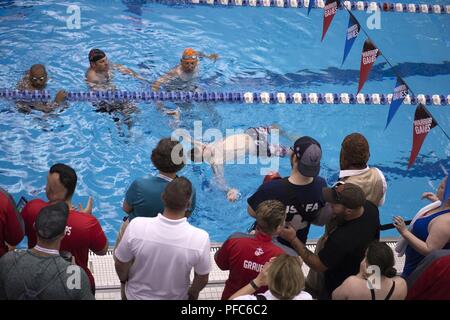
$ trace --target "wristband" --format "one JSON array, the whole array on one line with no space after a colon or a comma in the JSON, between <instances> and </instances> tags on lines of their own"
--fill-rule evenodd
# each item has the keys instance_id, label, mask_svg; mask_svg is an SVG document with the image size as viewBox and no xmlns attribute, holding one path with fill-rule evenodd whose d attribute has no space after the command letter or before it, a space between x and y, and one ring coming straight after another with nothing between
<instances>
[{"instance_id":1,"label":"wristband","mask_svg":"<svg viewBox=\"0 0 450 320\"><path fill-rule=\"evenodd\" d=\"M253 279L250 283L250 284L255 291L259 289L259 285L258 287L254 281Z\"/></svg>"}]
</instances>

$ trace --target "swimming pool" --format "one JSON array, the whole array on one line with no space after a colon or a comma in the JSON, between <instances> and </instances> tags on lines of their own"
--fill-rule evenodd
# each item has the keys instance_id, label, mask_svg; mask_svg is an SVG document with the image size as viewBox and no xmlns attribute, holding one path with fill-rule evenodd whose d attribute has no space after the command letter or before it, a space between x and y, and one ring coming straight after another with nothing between
<instances>
[{"instance_id":1,"label":"swimming pool","mask_svg":"<svg viewBox=\"0 0 450 320\"><path fill-rule=\"evenodd\" d=\"M180 4L174 5L126 1L71 1L80 8L81 29L67 29L67 4L57 1L21 1L19 6L13 1L0 1L0 88L12 88L33 63L44 63L49 73L49 89L53 93L60 88L76 91L87 91L84 74L88 66L87 55L91 48L103 48L113 62L124 64L150 80L154 80L177 64L184 47L193 47L208 53L217 52L221 58L215 63L206 60L201 63L200 88L211 91L283 91L356 93L359 76L360 53L364 37L359 36L345 63L341 66L348 15L340 11L335 17L324 41L320 41L323 11L314 9L308 17L305 9L213 7ZM10 191L17 200L22 194L28 198L45 196L46 173L53 163L62 162L71 165L77 172L79 180L73 203L86 203L89 194L94 197L94 213L101 223L110 242L114 241L123 216L121 206L126 189L135 178L154 171L148 156L159 139L171 134L170 120L156 111L152 104L139 103L140 113L133 115L134 127L129 131L125 128L119 130L109 114L95 113L90 103L73 103L63 112L46 116L36 112L29 115L18 113L13 103L0 100L0 185ZM413 168L406 170L412 143L412 120L415 107L402 105L388 129L384 130L388 106L360 105L277 105L210 103L198 103L183 111L181 127L192 130L194 120L202 120L204 129L215 127L223 130L277 123L293 135L310 135L322 143L323 157L321 175L331 183L336 180L339 167L339 153L341 140L350 132L362 132L367 138L371 147L370 165L376 166L384 172L388 181L387 203L381 209L381 223L391 222L392 216L399 214L410 218L426 202L420 199L421 192L434 190L443 176L443 168L450 168L450 144L438 127L430 131ZM450 94L449 15L394 13L382 13L380 30L368 30L371 37L404 77L415 93ZM197 209L192 218L192 223L208 231L213 241L224 241L233 231L245 231L252 221L246 213L246 198L254 192L262 180L257 166L229 165L226 169L226 176L230 184L239 188L243 196L241 200L232 204L210 184L211 172L207 165L183 168L182 174L190 178L197 189ZM392 70L379 57L364 88L363 93L391 93L395 84ZM117 87L124 90L147 90L149 85L117 73L114 79ZM450 112L448 107L429 106L429 110L444 129L450 133ZM290 168L289 159L281 159L279 172L288 176ZM309 238L316 238L322 233L320 228L312 228ZM360 21L365 21L366 13L354 12ZM383 232L382 236L397 236L396 231ZM449 0L432 3L450 4Z\"/></svg>"}]
</instances>

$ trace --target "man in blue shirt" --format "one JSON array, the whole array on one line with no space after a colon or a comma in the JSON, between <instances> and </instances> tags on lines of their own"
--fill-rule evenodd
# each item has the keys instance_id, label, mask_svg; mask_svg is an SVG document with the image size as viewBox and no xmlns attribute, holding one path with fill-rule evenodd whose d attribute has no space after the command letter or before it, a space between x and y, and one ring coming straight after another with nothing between
<instances>
[{"instance_id":1,"label":"man in blue shirt","mask_svg":"<svg viewBox=\"0 0 450 320\"><path fill-rule=\"evenodd\" d=\"M158 175L154 176L149 174L135 180L130 186L126 193L125 199L123 203L123 210L129 214L129 221L136 217L155 217L158 213L162 213L164 208L161 197L161 194L168 183L172 181L177 176L177 172L181 170L184 166L184 160L177 163L176 159L172 159L172 152L176 147L180 150L178 156L179 161L183 159L183 150L178 141L173 141L169 138L165 138L160 140L156 148L152 151L151 158L153 164L159 172ZM195 208L195 192L193 196L191 209L188 213L189 216Z\"/></svg>"},{"instance_id":2,"label":"man in blue shirt","mask_svg":"<svg viewBox=\"0 0 450 320\"><path fill-rule=\"evenodd\" d=\"M319 176L320 164L322 153L320 144L314 139L308 136L304 136L296 140L292 149L291 160L292 171L290 176L285 178L271 181L263 184L259 188L248 200L248 214L255 217L255 212L258 205L265 200L277 200L282 202L286 207L286 211L287 215L286 220L296 231L297 236L301 242L306 243L307 237L311 223L322 225L331 217L331 211L329 207L325 207L325 202L322 195L322 188L327 186L325 179ZM282 239L279 239L284 244L291 245Z\"/></svg>"}]
</instances>

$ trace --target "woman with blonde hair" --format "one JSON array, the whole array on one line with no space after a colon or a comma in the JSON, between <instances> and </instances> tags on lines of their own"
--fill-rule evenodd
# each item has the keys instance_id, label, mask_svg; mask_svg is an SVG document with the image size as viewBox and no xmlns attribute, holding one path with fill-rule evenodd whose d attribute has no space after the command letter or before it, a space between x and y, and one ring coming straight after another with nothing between
<instances>
[{"instance_id":1,"label":"woman with blonde hair","mask_svg":"<svg viewBox=\"0 0 450 320\"><path fill-rule=\"evenodd\" d=\"M302 263L299 257L290 256L286 254L281 255L273 258L265 264L261 271L255 279L232 295L229 299L232 300L312 300L311 295L303 290L305 286L305 280L301 265ZM253 294L260 286L268 285L269 290L261 294L253 295Z\"/></svg>"}]
</instances>

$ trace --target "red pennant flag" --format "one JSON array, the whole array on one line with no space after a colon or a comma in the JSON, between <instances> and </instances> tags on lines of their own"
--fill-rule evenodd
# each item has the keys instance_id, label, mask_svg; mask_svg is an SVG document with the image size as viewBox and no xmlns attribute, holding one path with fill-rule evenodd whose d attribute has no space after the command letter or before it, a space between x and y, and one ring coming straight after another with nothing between
<instances>
[{"instance_id":1,"label":"red pennant flag","mask_svg":"<svg viewBox=\"0 0 450 320\"><path fill-rule=\"evenodd\" d=\"M368 38L364 43L361 62L360 69L360 78L358 88L358 93L359 93L367 79L371 69L376 59L381 53L381 52Z\"/></svg>"},{"instance_id":2,"label":"red pennant flag","mask_svg":"<svg viewBox=\"0 0 450 320\"><path fill-rule=\"evenodd\" d=\"M322 37L321 41L323 41L325 35L337 11L337 9L340 5L340 1L338 0L327 0L325 5L324 7L324 11L323 30Z\"/></svg>"},{"instance_id":3,"label":"red pennant flag","mask_svg":"<svg viewBox=\"0 0 450 320\"><path fill-rule=\"evenodd\" d=\"M437 125L437 123L434 119L431 114L429 114L427 110L423 104L419 104L416 109L414 118L413 135L413 145L408 165L408 170L412 166L414 162L429 131Z\"/></svg>"}]
</instances>

